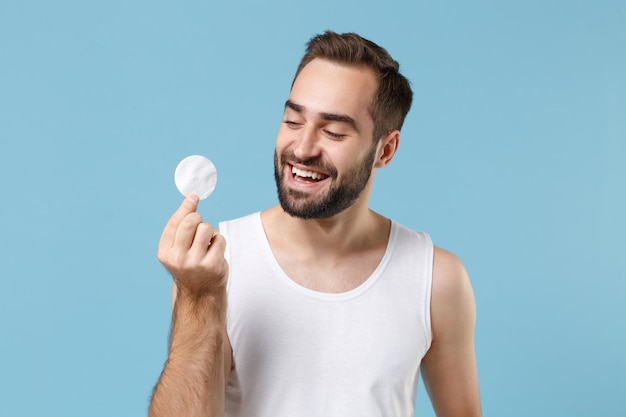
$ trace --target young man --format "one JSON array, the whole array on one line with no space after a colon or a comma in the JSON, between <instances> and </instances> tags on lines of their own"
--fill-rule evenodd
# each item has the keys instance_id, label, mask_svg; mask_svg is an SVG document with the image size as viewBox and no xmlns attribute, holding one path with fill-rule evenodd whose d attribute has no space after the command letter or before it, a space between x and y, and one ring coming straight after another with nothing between
<instances>
[{"instance_id":1,"label":"young man","mask_svg":"<svg viewBox=\"0 0 626 417\"><path fill-rule=\"evenodd\" d=\"M367 208L375 172L390 163L398 147L401 127L411 104L412 93L407 80L398 71L398 65L385 50L355 34L326 33L313 38L297 71L276 142L275 173L280 205L243 218L221 224L219 233L196 212L197 196L188 196L166 225L159 246L159 259L174 276L173 317L169 356L150 405L150 416L339 416L412 416L420 368L437 416L479 416L481 412L474 349L475 306L470 281L461 262L453 254L434 246L427 234L411 231Z\"/></svg>"}]
</instances>

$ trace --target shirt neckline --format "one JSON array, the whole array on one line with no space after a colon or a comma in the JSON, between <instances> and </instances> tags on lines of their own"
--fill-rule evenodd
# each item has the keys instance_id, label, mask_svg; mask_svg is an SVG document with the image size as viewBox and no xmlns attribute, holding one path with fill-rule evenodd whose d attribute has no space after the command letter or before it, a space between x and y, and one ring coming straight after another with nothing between
<instances>
[{"instance_id":1,"label":"shirt neckline","mask_svg":"<svg viewBox=\"0 0 626 417\"><path fill-rule=\"evenodd\" d=\"M398 226L392 219L388 241L385 251L378 265L366 280L354 289L339 293L330 293L313 290L299 284L289 277L280 265L275 256L270 245L261 220L261 212L256 212L254 216L255 229L262 243L261 248L264 256L268 261L275 272L275 275L281 282L297 292L308 297L328 301L343 301L355 298L363 294L379 280L390 259L398 231Z\"/></svg>"}]
</instances>

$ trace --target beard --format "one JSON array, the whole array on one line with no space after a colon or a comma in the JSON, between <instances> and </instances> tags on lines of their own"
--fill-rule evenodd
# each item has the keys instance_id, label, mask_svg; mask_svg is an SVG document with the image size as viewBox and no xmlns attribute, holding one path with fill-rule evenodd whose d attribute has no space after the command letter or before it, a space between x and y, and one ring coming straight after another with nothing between
<instances>
[{"instance_id":1,"label":"beard","mask_svg":"<svg viewBox=\"0 0 626 417\"><path fill-rule=\"evenodd\" d=\"M290 151L284 152L279 156L275 150L274 161L274 175L280 204L284 211L293 217L304 219L319 219L332 217L350 207L359 196L367 184L370 178L377 148L375 142L366 156L349 167L338 181L338 171L334 166L327 164L319 157L306 160L300 160ZM289 189L285 179L285 166L289 163L286 161L291 161L315 170L316 169L329 174L330 186L323 195L314 195L298 190Z\"/></svg>"}]
</instances>

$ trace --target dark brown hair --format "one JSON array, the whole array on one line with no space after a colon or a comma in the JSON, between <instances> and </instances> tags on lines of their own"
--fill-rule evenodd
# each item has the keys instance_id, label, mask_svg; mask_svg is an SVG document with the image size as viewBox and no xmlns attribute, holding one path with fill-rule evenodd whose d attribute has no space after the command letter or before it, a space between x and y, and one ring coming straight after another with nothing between
<instances>
[{"instance_id":1,"label":"dark brown hair","mask_svg":"<svg viewBox=\"0 0 626 417\"><path fill-rule=\"evenodd\" d=\"M365 65L373 70L379 81L378 89L369 110L374 123L374 139L378 140L386 134L394 130L400 130L411 106L413 94L409 82L399 71L399 63L393 59L385 49L355 33L348 33L340 34L330 31L315 36L308 41L305 54L299 65L294 78L294 82L301 70L314 59L319 58L346 65Z\"/></svg>"}]
</instances>

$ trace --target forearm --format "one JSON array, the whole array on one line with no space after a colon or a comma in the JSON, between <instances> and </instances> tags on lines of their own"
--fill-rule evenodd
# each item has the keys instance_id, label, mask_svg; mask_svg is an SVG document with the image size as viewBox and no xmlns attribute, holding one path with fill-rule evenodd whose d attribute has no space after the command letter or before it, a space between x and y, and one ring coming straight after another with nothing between
<instances>
[{"instance_id":1,"label":"forearm","mask_svg":"<svg viewBox=\"0 0 626 417\"><path fill-rule=\"evenodd\" d=\"M225 386L224 361L226 298L225 291L221 290L216 294L206 295L198 297L179 292L174 306L169 356L154 393L150 406L149 417L168 416L211 417L224 415L224 394Z\"/></svg>"}]
</instances>

